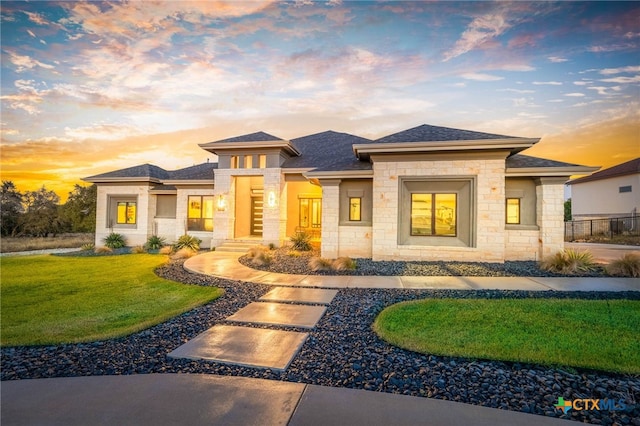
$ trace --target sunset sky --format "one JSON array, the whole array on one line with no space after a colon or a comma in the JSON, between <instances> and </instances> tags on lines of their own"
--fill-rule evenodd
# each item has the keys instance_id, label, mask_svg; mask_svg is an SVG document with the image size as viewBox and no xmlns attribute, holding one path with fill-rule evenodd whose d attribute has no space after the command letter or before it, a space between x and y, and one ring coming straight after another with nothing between
<instances>
[{"instance_id":1,"label":"sunset sky","mask_svg":"<svg viewBox=\"0 0 640 426\"><path fill-rule=\"evenodd\" d=\"M45 185L64 197L82 177L148 162L170 170L214 159L196 144L261 131L288 139L332 129L374 139L421 124L435 125L525 137L542 137L541 142L526 153L551 159L607 167L640 156L640 2L365 2L361 1L141 2L1 2L2 180L12 180L22 192Z\"/></svg>"}]
</instances>

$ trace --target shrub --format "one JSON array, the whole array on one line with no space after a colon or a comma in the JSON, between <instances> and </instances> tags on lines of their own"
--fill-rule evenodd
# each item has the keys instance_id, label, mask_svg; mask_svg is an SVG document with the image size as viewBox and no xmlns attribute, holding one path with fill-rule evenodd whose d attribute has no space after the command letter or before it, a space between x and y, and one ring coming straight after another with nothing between
<instances>
[{"instance_id":1,"label":"shrub","mask_svg":"<svg viewBox=\"0 0 640 426\"><path fill-rule=\"evenodd\" d=\"M95 245L92 243L84 243L80 248L81 251L91 251L95 249Z\"/></svg>"},{"instance_id":2,"label":"shrub","mask_svg":"<svg viewBox=\"0 0 640 426\"><path fill-rule=\"evenodd\" d=\"M187 248L193 251L198 251L200 247L201 240L193 236L187 234L183 234L174 244L174 249L179 250L185 248Z\"/></svg>"},{"instance_id":3,"label":"shrub","mask_svg":"<svg viewBox=\"0 0 640 426\"><path fill-rule=\"evenodd\" d=\"M311 237L307 232L301 231L296 233L289 238L292 243L292 249L302 251L309 251L312 249L311 242Z\"/></svg>"},{"instance_id":4,"label":"shrub","mask_svg":"<svg viewBox=\"0 0 640 426\"><path fill-rule=\"evenodd\" d=\"M275 250L276 246L274 243L269 243L268 248L269 246L269 250Z\"/></svg>"},{"instance_id":5,"label":"shrub","mask_svg":"<svg viewBox=\"0 0 640 426\"><path fill-rule=\"evenodd\" d=\"M156 235L151 235L148 239L145 245L147 249L152 250L156 250L160 249L166 245L166 239L162 237L160 237Z\"/></svg>"},{"instance_id":6,"label":"shrub","mask_svg":"<svg viewBox=\"0 0 640 426\"><path fill-rule=\"evenodd\" d=\"M339 257L332 262L332 267L333 269L338 271L345 270L355 270L357 265L355 261L349 257Z\"/></svg>"},{"instance_id":7,"label":"shrub","mask_svg":"<svg viewBox=\"0 0 640 426\"><path fill-rule=\"evenodd\" d=\"M584 251L578 251L570 249L566 249L548 257L542 261L540 266L544 270L564 274L574 274L587 273L594 270L596 267L591 253Z\"/></svg>"},{"instance_id":8,"label":"shrub","mask_svg":"<svg viewBox=\"0 0 640 426\"><path fill-rule=\"evenodd\" d=\"M174 250L172 246L164 246L166 247L162 247L159 252L161 254L171 255L172 254Z\"/></svg>"},{"instance_id":9,"label":"shrub","mask_svg":"<svg viewBox=\"0 0 640 426\"><path fill-rule=\"evenodd\" d=\"M272 256L268 253L268 248L264 246L258 246L250 248L247 252L247 256L251 261L252 265L261 266L270 264L272 260Z\"/></svg>"},{"instance_id":10,"label":"shrub","mask_svg":"<svg viewBox=\"0 0 640 426\"><path fill-rule=\"evenodd\" d=\"M301 257L302 255L299 251L295 250L288 250L287 253L288 256L291 257Z\"/></svg>"},{"instance_id":11,"label":"shrub","mask_svg":"<svg viewBox=\"0 0 640 426\"><path fill-rule=\"evenodd\" d=\"M311 258L309 262L309 267L310 267L312 271L326 271L331 269L332 265L332 261L324 258L319 257L315 257Z\"/></svg>"},{"instance_id":12,"label":"shrub","mask_svg":"<svg viewBox=\"0 0 640 426\"><path fill-rule=\"evenodd\" d=\"M132 247L131 252L132 253L137 254L142 253L146 253L146 250L144 246L139 245L137 246Z\"/></svg>"},{"instance_id":13,"label":"shrub","mask_svg":"<svg viewBox=\"0 0 640 426\"><path fill-rule=\"evenodd\" d=\"M197 252L196 251L186 247L180 249L175 252L172 256L174 259L184 259L189 258L197 254Z\"/></svg>"},{"instance_id":14,"label":"shrub","mask_svg":"<svg viewBox=\"0 0 640 426\"><path fill-rule=\"evenodd\" d=\"M113 253L113 249L109 248L111 247L104 246L100 246L102 247L97 247L94 249L94 253L99 254L109 254Z\"/></svg>"},{"instance_id":15,"label":"shrub","mask_svg":"<svg viewBox=\"0 0 640 426\"><path fill-rule=\"evenodd\" d=\"M620 258L614 261L607 265L605 269L608 274L613 276L632 277L636 278L640 277L640 256L636 254L632 253L627 253Z\"/></svg>"},{"instance_id":16,"label":"shrub","mask_svg":"<svg viewBox=\"0 0 640 426\"><path fill-rule=\"evenodd\" d=\"M126 245L126 241L124 235L112 232L108 236L103 239L103 243L104 242L106 247L108 247L112 249L116 249L124 247Z\"/></svg>"}]
</instances>

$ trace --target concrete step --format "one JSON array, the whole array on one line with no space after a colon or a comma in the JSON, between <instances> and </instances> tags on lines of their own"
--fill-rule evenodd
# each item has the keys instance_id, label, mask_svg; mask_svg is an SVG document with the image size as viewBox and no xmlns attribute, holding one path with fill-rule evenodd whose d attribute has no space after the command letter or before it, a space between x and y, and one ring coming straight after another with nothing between
<instances>
[{"instance_id":1,"label":"concrete step","mask_svg":"<svg viewBox=\"0 0 640 426\"><path fill-rule=\"evenodd\" d=\"M246 253L250 249L259 245L257 242L241 241L226 241L221 245L216 247L216 251L225 252L231 252Z\"/></svg>"}]
</instances>

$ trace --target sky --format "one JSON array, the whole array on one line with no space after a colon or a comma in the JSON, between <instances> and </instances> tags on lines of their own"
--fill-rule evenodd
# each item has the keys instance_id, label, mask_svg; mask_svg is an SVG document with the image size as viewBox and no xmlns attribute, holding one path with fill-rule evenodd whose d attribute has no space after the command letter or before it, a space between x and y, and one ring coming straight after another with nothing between
<instances>
[{"instance_id":1,"label":"sky","mask_svg":"<svg viewBox=\"0 0 640 426\"><path fill-rule=\"evenodd\" d=\"M93 2L67 1L1 2L1 176L23 191L45 186L63 197L84 177L147 162L171 170L216 159L197 144L262 131L287 140L331 129L374 139L423 124L542 139L526 154L585 165L609 167L640 156L640 2L424 2L306 1L167 1Z\"/></svg>"}]
</instances>

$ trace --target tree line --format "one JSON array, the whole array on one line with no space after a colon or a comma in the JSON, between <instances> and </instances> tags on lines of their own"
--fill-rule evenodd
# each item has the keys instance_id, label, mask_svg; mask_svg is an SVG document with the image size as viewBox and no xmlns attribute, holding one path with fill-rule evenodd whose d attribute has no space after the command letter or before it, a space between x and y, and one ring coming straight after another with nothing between
<instances>
[{"instance_id":1,"label":"tree line","mask_svg":"<svg viewBox=\"0 0 640 426\"><path fill-rule=\"evenodd\" d=\"M47 190L45 186L35 191L20 192L12 181L2 181L0 215L0 227L1 235L14 237L25 236L41 237L69 232L76 233L88 233L95 232L96 207L97 189L96 185L87 186L75 185L68 198L64 204L60 204L60 197L53 191Z\"/></svg>"}]
</instances>

